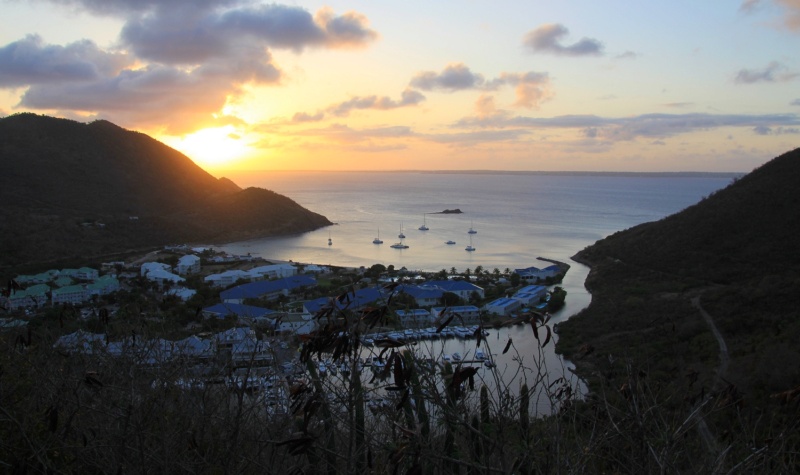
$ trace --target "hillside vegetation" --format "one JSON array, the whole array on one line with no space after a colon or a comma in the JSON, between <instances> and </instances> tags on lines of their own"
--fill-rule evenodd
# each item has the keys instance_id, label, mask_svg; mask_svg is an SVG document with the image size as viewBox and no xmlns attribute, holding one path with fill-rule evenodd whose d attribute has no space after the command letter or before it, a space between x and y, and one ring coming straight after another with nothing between
<instances>
[{"instance_id":1,"label":"hillside vegetation","mask_svg":"<svg viewBox=\"0 0 800 475\"><path fill-rule=\"evenodd\" d=\"M181 153L143 134L126 130L102 119L88 124L25 113L0 119L0 197L4 203L0 211L0 267L28 265L71 257L85 262L92 257L137 248L184 242L219 242L303 232L331 224L325 217L305 209L287 197L262 189L242 189L228 179L213 177Z\"/></svg>"}]
</instances>

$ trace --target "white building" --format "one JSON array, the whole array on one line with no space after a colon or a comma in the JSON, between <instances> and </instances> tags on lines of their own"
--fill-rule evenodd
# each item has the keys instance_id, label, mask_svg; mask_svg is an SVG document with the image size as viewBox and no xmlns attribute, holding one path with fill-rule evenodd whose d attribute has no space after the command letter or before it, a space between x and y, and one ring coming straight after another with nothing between
<instances>
[{"instance_id":1,"label":"white building","mask_svg":"<svg viewBox=\"0 0 800 475\"><path fill-rule=\"evenodd\" d=\"M446 308L448 314L443 318L449 318L449 315L456 314L461 320L468 321L476 321L480 319L480 309L473 305L468 305L464 306L438 307L431 308L431 316L433 320L439 320ZM454 318L454 325L456 320L455 318Z\"/></svg>"},{"instance_id":2,"label":"white building","mask_svg":"<svg viewBox=\"0 0 800 475\"><path fill-rule=\"evenodd\" d=\"M185 279L179 276L168 271L163 270L159 269L149 271L144 276L149 280L156 282L163 285L164 283L169 282L174 284L185 281Z\"/></svg>"},{"instance_id":3,"label":"white building","mask_svg":"<svg viewBox=\"0 0 800 475\"><path fill-rule=\"evenodd\" d=\"M147 276L148 273L158 270L166 272L171 272L170 266L166 264L155 262L147 262L141 265L140 276Z\"/></svg>"},{"instance_id":4,"label":"white building","mask_svg":"<svg viewBox=\"0 0 800 475\"><path fill-rule=\"evenodd\" d=\"M256 267L247 272L253 276L254 279L261 278L282 278L297 275L297 268L289 264L277 264L275 265L269 265Z\"/></svg>"},{"instance_id":5,"label":"white building","mask_svg":"<svg viewBox=\"0 0 800 475\"><path fill-rule=\"evenodd\" d=\"M493 301L485 305L484 308L488 313L504 316L508 316L517 311L522 307L522 303L518 300L504 297Z\"/></svg>"},{"instance_id":6,"label":"white building","mask_svg":"<svg viewBox=\"0 0 800 475\"><path fill-rule=\"evenodd\" d=\"M400 322L404 326L413 326L423 324L427 324L433 321L431 313L424 309L413 309L411 310L397 310L396 314Z\"/></svg>"},{"instance_id":7,"label":"white building","mask_svg":"<svg viewBox=\"0 0 800 475\"><path fill-rule=\"evenodd\" d=\"M52 305L65 304L79 305L88 301L91 299L91 292L83 285L72 285L52 290L51 295Z\"/></svg>"},{"instance_id":8,"label":"white building","mask_svg":"<svg viewBox=\"0 0 800 475\"><path fill-rule=\"evenodd\" d=\"M246 271L240 270L229 270L218 274L212 274L205 277L204 281L212 285L219 287L226 287L231 285L240 280L244 280L248 281L252 279L251 274Z\"/></svg>"},{"instance_id":9,"label":"white building","mask_svg":"<svg viewBox=\"0 0 800 475\"><path fill-rule=\"evenodd\" d=\"M192 254L188 254L183 256L178 260L177 269L178 274L183 275L194 274L199 272L201 267L201 261L200 257Z\"/></svg>"}]
</instances>

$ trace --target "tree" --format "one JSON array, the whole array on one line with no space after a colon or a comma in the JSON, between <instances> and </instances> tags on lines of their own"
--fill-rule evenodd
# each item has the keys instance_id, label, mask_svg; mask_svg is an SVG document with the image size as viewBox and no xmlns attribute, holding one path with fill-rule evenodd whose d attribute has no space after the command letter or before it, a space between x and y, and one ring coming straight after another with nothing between
<instances>
[{"instance_id":1,"label":"tree","mask_svg":"<svg viewBox=\"0 0 800 475\"><path fill-rule=\"evenodd\" d=\"M455 275L457 274L457 270L456 267L451 267L450 272L451 275Z\"/></svg>"},{"instance_id":2,"label":"tree","mask_svg":"<svg viewBox=\"0 0 800 475\"><path fill-rule=\"evenodd\" d=\"M456 306L461 304L462 300L457 294L450 292L444 292L441 298L442 305L449 306Z\"/></svg>"},{"instance_id":3,"label":"tree","mask_svg":"<svg viewBox=\"0 0 800 475\"><path fill-rule=\"evenodd\" d=\"M521 280L520 274L516 273L512 273L510 277L511 284L515 287L519 285Z\"/></svg>"},{"instance_id":4,"label":"tree","mask_svg":"<svg viewBox=\"0 0 800 475\"><path fill-rule=\"evenodd\" d=\"M483 267L480 265L479 265L475 267L474 272L475 276L479 276L482 275L483 271Z\"/></svg>"},{"instance_id":5,"label":"tree","mask_svg":"<svg viewBox=\"0 0 800 475\"><path fill-rule=\"evenodd\" d=\"M494 268L493 273L496 278L499 278L501 274L499 268Z\"/></svg>"}]
</instances>

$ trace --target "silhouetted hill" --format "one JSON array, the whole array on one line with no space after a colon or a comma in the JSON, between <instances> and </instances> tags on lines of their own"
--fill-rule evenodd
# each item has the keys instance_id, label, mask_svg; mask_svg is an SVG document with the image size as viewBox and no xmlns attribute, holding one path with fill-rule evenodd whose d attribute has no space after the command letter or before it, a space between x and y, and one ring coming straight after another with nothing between
<instances>
[{"instance_id":1,"label":"silhouetted hill","mask_svg":"<svg viewBox=\"0 0 800 475\"><path fill-rule=\"evenodd\" d=\"M575 258L593 266L587 284L594 297L589 308L560 326L559 349L577 362L579 370L597 385L611 374L618 388L623 374L611 362L625 359L660 381L685 384L685 374L698 372L708 388L721 383L716 373L747 397L764 402L765 396L800 385L800 293L800 212L800 186L800 148L776 158L695 205L659 221L643 224L610 236L581 251ZM725 357L698 307L691 305L694 297L719 329L729 351L730 363L721 369Z\"/></svg>"},{"instance_id":2,"label":"silhouetted hill","mask_svg":"<svg viewBox=\"0 0 800 475\"><path fill-rule=\"evenodd\" d=\"M0 119L0 195L3 199L0 248L0 267L40 262L72 257L77 258L101 255L127 249L185 242L218 242L303 232L331 224L326 218L303 208L287 197L265 190L253 189L243 190L230 180L211 176L183 154L144 134L123 129L107 121L96 121L88 124L25 113Z\"/></svg>"}]
</instances>

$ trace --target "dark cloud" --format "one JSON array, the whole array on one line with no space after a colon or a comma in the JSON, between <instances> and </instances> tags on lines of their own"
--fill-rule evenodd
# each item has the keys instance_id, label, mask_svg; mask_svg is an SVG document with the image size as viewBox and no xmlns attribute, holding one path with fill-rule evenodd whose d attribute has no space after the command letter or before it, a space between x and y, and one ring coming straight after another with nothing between
<instances>
[{"instance_id":1,"label":"dark cloud","mask_svg":"<svg viewBox=\"0 0 800 475\"><path fill-rule=\"evenodd\" d=\"M445 134L430 134L425 136L426 139L438 143L465 145L467 146L485 142L498 142L517 141L522 137L530 134L530 130L520 129L509 129L503 130L480 131Z\"/></svg>"},{"instance_id":2,"label":"dark cloud","mask_svg":"<svg viewBox=\"0 0 800 475\"><path fill-rule=\"evenodd\" d=\"M517 98L515 105L529 108L537 108L541 102L552 97L552 93L548 74L535 72L519 73L502 72L499 77L487 81L482 74L472 72L464 63L454 63L446 66L441 72L429 71L420 72L411 79L410 85L426 91L437 90L452 92L463 90L475 90L492 91L506 85L515 87L515 91Z\"/></svg>"},{"instance_id":3,"label":"dark cloud","mask_svg":"<svg viewBox=\"0 0 800 475\"><path fill-rule=\"evenodd\" d=\"M796 135L800 134L800 128L792 127L777 127L775 128L761 125L753 128L753 132L758 135Z\"/></svg>"},{"instance_id":4,"label":"dark cloud","mask_svg":"<svg viewBox=\"0 0 800 475\"><path fill-rule=\"evenodd\" d=\"M357 96L343 102L331 106L326 110L333 115L340 117L347 116L353 110L371 109L380 110L389 110L403 107L414 106L425 100L425 96L417 91L410 89L406 89L402 94L400 100L395 100L385 96Z\"/></svg>"},{"instance_id":5,"label":"dark cloud","mask_svg":"<svg viewBox=\"0 0 800 475\"><path fill-rule=\"evenodd\" d=\"M545 24L527 33L524 38L523 43L526 48L535 53L550 53L561 56L599 56L603 54L603 44L597 40L588 38L584 38L571 45L566 45L560 44L564 37L568 35L569 31L566 27L560 24Z\"/></svg>"},{"instance_id":6,"label":"dark cloud","mask_svg":"<svg viewBox=\"0 0 800 475\"><path fill-rule=\"evenodd\" d=\"M554 128L559 129L577 129L596 137L614 141L623 141L634 140L640 137L651 138L664 138L682 134L726 127L750 127L757 131L778 127L784 134L800 125L800 116L792 114L752 115L677 114L647 114L622 118L609 118L592 115L571 115L548 118L494 116L482 118L478 117L463 119L455 124L457 127L508 128L517 129L522 127L538 129Z\"/></svg>"},{"instance_id":7,"label":"dark cloud","mask_svg":"<svg viewBox=\"0 0 800 475\"><path fill-rule=\"evenodd\" d=\"M734 80L738 84L751 84L763 82L784 82L792 80L798 77L797 73L789 72L786 66L778 62L774 61L769 63L766 67L760 70L743 69L738 72Z\"/></svg>"},{"instance_id":8,"label":"dark cloud","mask_svg":"<svg viewBox=\"0 0 800 475\"><path fill-rule=\"evenodd\" d=\"M64 46L46 45L34 35L0 48L0 87L30 87L21 97L20 106L36 109L71 111L107 117L124 124L143 126L167 126L173 129L187 126L192 116L201 120L219 113L226 103L243 94L245 84L278 84L283 77L270 52L270 48L285 48L299 51L309 47L341 49L363 47L378 38L364 16L354 12L337 15L327 7L313 14L299 7L235 0L50 0L56 3L97 14L118 16L124 20L117 47L124 48L127 54L104 51L88 40ZM399 107L421 101L423 95L410 91L398 101L375 97L374 108ZM313 116L297 116L296 120L310 120Z\"/></svg>"},{"instance_id":9,"label":"dark cloud","mask_svg":"<svg viewBox=\"0 0 800 475\"><path fill-rule=\"evenodd\" d=\"M410 84L412 86L426 91L437 90L454 91L479 88L483 86L485 82L484 77L480 74L472 73L470 69L462 63L454 63L446 66L442 72L438 73L431 71L420 72L411 79Z\"/></svg>"},{"instance_id":10,"label":"dark cloud","mask_svg":"<svg viewBox=\"0 0 800 475\"><path fill-rule=\"evenodd\" d=\"M123 68L131 64L131 58L124 54L106 52L100 49L91 41L85 40L63 46L55 45L45 45L39 36L30 35L25 38L0 48L0 88L9 88L40 84L52 84L64 82L86 82L116 74Z\"/></svg>"}]
</instances>

